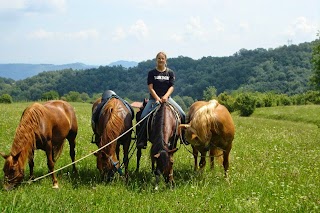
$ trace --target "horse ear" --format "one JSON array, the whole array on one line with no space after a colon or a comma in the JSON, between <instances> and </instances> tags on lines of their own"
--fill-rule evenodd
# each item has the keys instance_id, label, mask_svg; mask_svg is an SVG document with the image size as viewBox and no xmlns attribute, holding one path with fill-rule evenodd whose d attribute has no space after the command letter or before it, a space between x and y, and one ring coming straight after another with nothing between
<instances>
[{"instance_id":1,"label":"horse ear","mask_svg":"<svg viewBox=\"0 0 320 213\"><path fill-rule=\"evenodd\" d=\"M154 155L155 158L159 158L160 154L161 153L158 153Z\"/></svg>"},{"instance_id":2,"label":"horse ear","mask_svg":"<svg viewBox=\"0 0 320 213\"><path fill-rule=\"evenodd\" d=\"M10 156L5 154L1 152L0 152L0 155L5 159L6 159Z\"/></svg>"},{"instance_id":3,"label":"horse ear","mask_svg":"<svg viewBox=\"0 0 320 213\"><path fill-rule=\"evenodd\" d=\"M198 137L195 133L192 133L191 138L191 140L193 140Z\"/></svg>"},{"instance_id":4,"label":"horse ear","mask_svg":"<svg viewBox=\"0 0 320 213\"><path fill-rule=\"evenodd\" d=\"M13 155L13 160L16 161L18 161L19 157L21 153L20 151L19 153L14 156Z\"/></svg>"},{"instance_id":5,"label":"horse ear","mask_svg":"<svg viewBox=\"0 0 320 213\"><path fill-rule=\"evenodd\" d=\"M181 136L181 133L182 135L181 130L183 130L187 129L191 126L188 124L180 124L178 127L178 132Z\"/></svg>"}]
</instances>

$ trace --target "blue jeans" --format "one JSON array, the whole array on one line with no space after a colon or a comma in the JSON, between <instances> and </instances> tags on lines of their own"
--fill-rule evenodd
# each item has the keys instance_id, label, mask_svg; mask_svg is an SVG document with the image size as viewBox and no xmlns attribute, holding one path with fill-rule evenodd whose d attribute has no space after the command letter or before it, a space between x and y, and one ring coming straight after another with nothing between
<instances>
[{"instance_id":1,"label":"blue jeans","mask_svg":"<svg viewBox=\"0 0 320 213\"><path fill-rule=\"evenodd\" d=\"M155 108L160 104L157 104L154 98L150 98L144 109L141 114L141 119L143 118ZM179 105L170 97L169 96L168 102L171 104L178 110L182 120L181 119L182 123L185 123L185 113Z\"/></svg>"}]
</instances>

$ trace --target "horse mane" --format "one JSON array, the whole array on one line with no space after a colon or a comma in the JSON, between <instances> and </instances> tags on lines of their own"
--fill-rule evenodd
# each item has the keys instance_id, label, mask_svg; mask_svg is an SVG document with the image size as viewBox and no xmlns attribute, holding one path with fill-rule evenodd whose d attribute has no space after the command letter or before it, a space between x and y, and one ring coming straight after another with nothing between
<instances>
[{"instance_id":1,"label":"horse mane","mask_svg":"<svg viewBox=\"0 0 320 213\"><path fill-rule=\"evenodd\" d=\"M103 115L105 116L109 116L109 117L108 121L105 127L106 137L107 140L106 141L110 142L117 138L124 130L125 126L124 120L118 115L122 112L121 108L119 106L121 103L121 101L115 98L109 100L104 108Z\"/></svg>"},{"instance_id":2,"label":"horse mane","mask_svg":"<svg viewBox=\"0 0 320 213\"><path fill-rule=\"evenodd\" d=\"M153 120L153 122L158 124L158 126L153 126L152 129L153 135L151 136L155 138L155 140L152 145L151 154L153 155L158 153L162 150L164 150L164 144L163 131L164 125L165 109L165 105L166 104L162 103L159 108L155 111L155 117ZM156 136L155 134L156 132ZM155 122L156 121L158 122Z\"/></svg>"},{"instance_id":3,"label":"horse mane","mask_svg":"<svg viewBox=\"0 0 320 213\"><path fill-rule=\"evenodd\" d=\"M21 152L22 158L27 159L25 158L29 157L32 152L32 151L36 149L36 135L40 135L40 129L39 131L40 121L43 116L44 118L44 108L41 104L37 103L35 103L25 109L21 117L20 122L16 130L14 141L12 145L11 152L12 155L15 156Z\"/></svg>"},{"instance_id":4,"label":"horse mane","mask_svg":"<svg viewBox=\"0 0 320 213\"><path fill-rule=\"evenodd\" d=\"M214 100L210 100L206 105L200 107L194 114L192 121L190 122L192 127L196 129L198 137L204 142L208 142L212 135L211 130L212 128L217 129L216 118L216 113L214 112L215 108L219 105L218 101Z\"/></svg>"}]
</instances>

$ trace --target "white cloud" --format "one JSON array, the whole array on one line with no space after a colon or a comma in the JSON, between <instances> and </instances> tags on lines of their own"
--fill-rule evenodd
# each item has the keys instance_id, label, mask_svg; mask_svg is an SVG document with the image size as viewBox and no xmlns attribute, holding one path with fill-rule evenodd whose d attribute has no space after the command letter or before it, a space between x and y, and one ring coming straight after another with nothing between
<instances>
[{"instance_id":1,"label":"white cloud","mask_svg":"<svg viewBox=\"0 0 320 213\"><path fill-rule=\"evenodd\" d=\"M99 33L97 30L93 29L84 30L76 32L50 32L43 29L41 29L30 33L28 36L28 38L33 39L56 39L65 40L67 39L72 40L77 39L75 40L80 40L95 39L99 37Z\"/></svg>"},{"instance_id":2,"label":"white cloud","mask_svg":"<svg viewBox=\"0 0 320 213\"><path fill-rule=\"evenodd\" d=\"M137 39L141 39L145 38L149 35L149 31L147 26L146 25L143 20L138 20L137 22L130 27L129 32L130 34L135 36Z\"/></svg>"},{"instance_id":3,"label":"white cloud","mask_svg":"<svg viewBox=\"0 0 320 213\"><path fill-rule=\"evenodd\" d=\"M239 27L241 31L248 31L249 29L249 23L244 21L242 21L241 23L240 21Z\"/></svg>"},{"instance_id":4,"label":"white cloud","mask_svg":"<svg viewBox=\"0 0 320 213\"><path fill-rule=\"evenodd\" d=\"M119 41L125 39L126 37L127 36L125 31L122 27L118 27L113 34L112 39L114 41Z\"/></svg>"},{"instance_id":5,"label":"white cloud","mask_svg":"<svg viewBox=\"0 0 320 213\"><path fill-rule=\"evenodd\" d=\"M198 39L203 39L205 34L203 29L201 25L200 17L191 17L189 20L189 22L186 27L187 31L188 34L192 36L191 37Z\"/></svg>"},{"instance_id":6,"label":"white cloud","mask_svg":"<svg viewBox=\"0 0 320 213\"><path fill-rule=\"evenodd\" d=\"M317 27L316 24L314 24L307 20L307 18L303 17L297 17L287 29L285 33L286 34L290 36L295 36L301 34L313 34L315 35L317 31Z\"/></svg>"},{"instance_id":7,"label":"white cloud","mask_svg":"<svg viewBox=\"0 0 320 213\"><path fill-rule=\"evenodd\" d=\"M169 38L172 40L176 42L180 43L184 42L184 40L183 36L179 35L175 33Z\"/></svg>"},{"instance_id":8,"label":"white cloud","mask_svg":"<svg viewBox=\"0 0 320 213\"><path fill-rule=\"evenodd\" d=\"M137 0L136 5L140 5L138 6L146 9L150 8L153 9L151 8L156 8L166 6L171 3L169 0L151 0L153 1L147 0Z\"/></svg>"},{"instance_id":9,"label":"white cloud","mask_svg":"<svg viewBox=\"0 0 320 213\"><path fill-rule=\"evenodd\" d=\"M54 12L59 11L57 12L62 12L66 10L66 0L0 0L0 9L3 10L16 10L20 11L24 13L39 13Z\"/></svg>"},{"instance_id":10,"label":"white cloud","mask_svg":"<svg viewBox=\"0 0 320 213\"><path fill-rule=\"evenodd\" d=\"M0 8L1 10L5 10L9 9L10 10L14 9L17 10L25 8L25 6L26 0L0 0Z\"/></svg>"},{"instance_id":11,"label":"white cloud","mask_svg":"<svg viewBox=\"0 0 320 213\"><path fill-rule=\"evenodd\" d=\"M78 39L82 40L93 39L97 39L99 36L99 32L95 29L88 29L86 30L79 31L77 32L73 32L65 34L66 35L65 37L72 39Z\"/></svg>"},{"instance_id":12,"label":"white cloud","mask_svg":"<svg viewBox=\"0 0 320 213\"><path fill-rule=\"evenodd\" d=\"M26 4L26 12L35 13L39 13L56 12L62 12L66 11L66 0L28 0Z\"/></svg>"},{"instance_id":13,"label":"white cloud","mask_svg":"<svg viewBox=\"0 0 320 213\"><path fill-rule=\"evenodd\" d=\"M213 22L215 30L218 32L224 32L225 30L225 26L224 25L219 19L215 18Z\"/></svg>"},{"instance_id":14,"label":"white cloud","mask_svg":"<svg viewBox=\"0 0 320 213\"><path fill-rule=\"evenodd\" d=\"M51 39L57 37L59 37L59 33L49 32L45 30L41 29L38 30L30 33L29 33L28 37L31 39Z\"/></svg>"}]
</instances>

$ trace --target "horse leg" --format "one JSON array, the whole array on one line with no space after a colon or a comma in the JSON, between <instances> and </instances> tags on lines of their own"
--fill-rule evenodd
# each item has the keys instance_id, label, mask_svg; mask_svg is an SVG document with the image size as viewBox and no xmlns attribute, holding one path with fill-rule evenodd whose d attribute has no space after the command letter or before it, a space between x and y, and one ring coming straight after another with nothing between
<instances>
[{"instance_id":1,"label":"horse leg","mask_svg":"<svg viewBox=\"0 0 320 213\"><path fill-rule=\"evenodd\" d=\"M169 180L170 186L171 188L175 188L175 182L173 176L173 163L174 165L173 155L170 155L170 168L171 166L169 173Z\"/></svg>"},{"instance_id":2,"label":"horse leg","mask_svg":"<svg viewBox=\"0 0 320 213\"><path fill-rule=\"evenodd\" d=\"M197 171L198 167L198 150L193 146L192 145L194 160L194 171Z\"/></svg>"},{"instance_id":3,"label":"horse leg","mask_svg":"<svg viewBox=\"0 0 320 213\"><path fill-rule=\"evenodd\" d=\"M53 151L52 146L52 141L50 140L51 141L47 141L46 149L47 161L47 165L49 169L49 172L52 173L51 175L53 183L53 187L51 188L59 188L57 179L55 175L55 173L53 173L54 169Z\"/></svg>"},{"instance_id":4,"label":"horse leg","mask_svg":"<svg viewBox=\"0 0 320 213\"><path fill-rule=\"evenodd\" d=\"M228 178L228 174L229 162L229 154L231 149L231 145L227 147L227 148L223 153L223 163L225 174L225 178Z\"/></svg>"},{"instance_id":5,"label":"horse leg","mask_svg":"<svg viewBox=\"0 0 320 213\"><path fill-rule=\"evenodd\" d=\"M201 155L201 159L199 164L200 170L203 170L205 168L206 162L206 153L208 152L204 151L200 151Z\"/></svg>"},{"instance_id":6,"label":"horse leg","mask_svg":"<svg viewBox=\"0 0 320 213\"><path fill-rule=\"evenodd\" d=\"M209 151L210 159L210 167L212 171L214 168L214 162L215 152L215 148L211 148Z\"/></svg>"},{"instance_id":7,"label":"horse leg","mask_svg":"<svg viewBox=\"0 0 320 213\"><path fill-rule=\"evenodd\" d=\"M141 148L137 148L137 154L136 152L137 159L137 163L136 172L140 171L139 170L140 164L141 154L142 156Z\"/></svg>"},{"instance_id":8,"label":"horse leg","mask_svg":"<svg viewBox=\"0 0 320 213\"><path fill-rule=\"evenodd\" d=\"M130 141L131 140L130 137L127 141L127 142L124 143L123 148L123 153L124 155L123 160L125 168L125 178L127 182L128 180L129 175L128 171L129 159L128 155L129 157L129 153Z\"/></svg>"},{"instance_id":9,"label":"horse leg","mask_svg":"<svg viewBox=\"0 0 320 213\"><path fill-rule=\"evenodd\" d=\"M77 170L75 164L74 165L75 159L75 149L76 141L75 143L76 134L71 134L67 139L69 143L69 154L73 164L72 166L73 168L73 172L76 173L77 173Z\"/></svg>"},{"instance_id":10,"label":"horse leg","mask_svg":"<svg viewBox=\"0 0 320 213\"><path fill-rule=\"evenodd\" d=\"M30 158L28 164L29 162L30 175L29 179L32 180L34 179L34 150L32 150L32 156Z\"/></svg>"}]
</instances>

